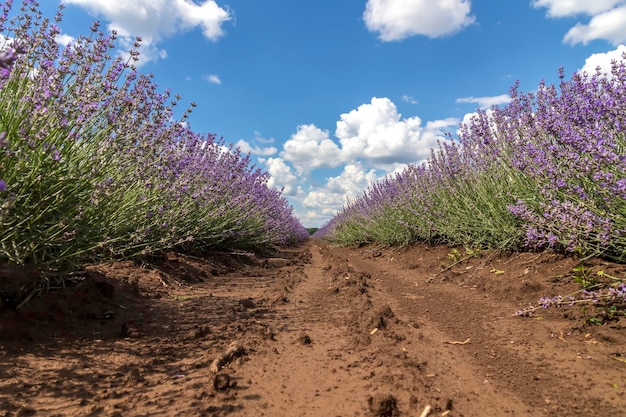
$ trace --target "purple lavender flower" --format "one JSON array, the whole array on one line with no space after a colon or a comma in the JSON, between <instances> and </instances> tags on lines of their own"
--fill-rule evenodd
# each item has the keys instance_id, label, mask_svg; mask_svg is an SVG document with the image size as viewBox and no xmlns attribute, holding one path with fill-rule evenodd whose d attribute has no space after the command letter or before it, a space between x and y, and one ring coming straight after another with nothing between
<instances>
[{"instance_id":1,"label":"purple lavender flower","mask_svg":"<svg viewBox=\"0 0 626 417\"><path fill-rule=\"evenodd\" d=\"M7 76L0 94L7 106L0 131L11 132L10 148L5 134L0 134L0 166L7 167L11 175L3 180L1 188L6 189L5 181L11 181L12 188L37 192L27 198L16 198L3 223L3 239L15 239L15 252L0 252L0 261L22 262L26 259L38 259L45 265L68 261L71 265L100 256L129 257L143 255L166 248L199 250L212 247L231 247L265 248L300 241L308 236L280 191L268 188L269 174L251 166L249 156L212 135L201 135L189 129L185 122L195 105L191 104L179 120L175 120L173 105L182 99L167 90L160 93L150 74L141 74L128 62L112 57L117 34L104 35L95 22L89 36L81 36L61 49L55 40L61 19L60 10L53 22L42 16L36 5L22 9L23 16L14 20L5 28L11 5L9 0L3 6L0 27L15 36L28 50L6 49L1 57L0 68ZM70 242L57 239L66 229L84 231ZM19 206L24 201L37 201L35 205ZM58 224L61 232L50 224Z\"/></svg>"}]
</instances>

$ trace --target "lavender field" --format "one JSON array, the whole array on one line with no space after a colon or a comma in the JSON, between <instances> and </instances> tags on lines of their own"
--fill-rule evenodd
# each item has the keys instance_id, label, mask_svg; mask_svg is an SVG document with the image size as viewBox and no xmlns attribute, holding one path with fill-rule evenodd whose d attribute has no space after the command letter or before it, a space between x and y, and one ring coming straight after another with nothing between
<instances>
[{"instance_id":1,"label":"lavender field","mask_svg":"<svg viewBox=\"0 0 626 417\"><path fill-rule=\"evenodd\" d=\"M149 75L138 72L134 64L139 53L135 50L130 52L130 59L114 58L116 34L105 35L95 23L89 35L78 38L66 47L59 47L55 39L62 16L60 10L53 22L45 17L27 0L18 12L6 1L0 23L2 37L0 107L0 264L35 265L47 278L61 276L81 264L106 259L120 259L159 254L165 250L193 253L209 249L231 249L263 251L300 241L309 236L280 192L266 186L270 175L251 165L249 157L214 135L194 132L187 121L194 103L177 118L175 108L181 98L166 90L161 92Z\"/></svg>"},{"instance_id":2,"label":"lavender field","mask_svg":"<svg viewBox=\"0 0 626 417\"><path fill-rule=\"evenodd\" d=\"M505 250L551 250L586 257L602 257L621 262L626 260L626 62L613 62L611 74L576 74L567 80L561 68L559 86L541 84L535 93L521 93L515 85L511 90L512 102L504 107L478 112L468 124L462 124L457 138L442 141L425 164L408 168L401 173L372 185L357 199L346 204L341 212L317 233L342 245L378 242L390 245L407 244L419 241Z\"/></svg>"},{"instance_id":3,"label":"lavender field","mask_svg":"<svg viewBox=\"0 0 626 417\"><path fill-rule=\"evenodd\" d=\"M529 317L539 308L593 304L607 311L609 316L623 315L626 307L626 285L623 278L585 267L585 261L592 258L601 258L620 263L626 263L626 57L619 62L613 62L611 73L575 74L567 81L561 68L559 86L541 84L535 93L521 93L515 85L511 90L511 102L507 106L479 112L459 130L458 138L442 141L425 164L411 166L399 174L372 185L357 199L346 204L339 214L315 234L340 245L358 245L370 243L401 245L423 242L465 247L465 253L456 252L457 257L467 259L488 248L502 252L523 251L550 251L576 257L581 262L574 272L581 289L570 294L543 297L535 304L518 310L515 315Z\"/></svg>"},{"instance_id":4,"label":"lavender field","mask_svg":"<svg viewBox=\"0 0 626 417\"><path fill-rule=\"evenodd\" d=\"M277 177L254 165L253 157L215 134L193 130L191 119L196 103L181 106L182 97L157 85L155 76L139 71L141 38L120 58L120 39L94 23L88 34L59 45L63 6L54 18L45 18L34 0L0 2L0 376L0 408L6 416L44 415L137 416L157 415L230 416L270 415L439 416L615 416L625 409L626 306L626 53L608 72L576 73L569 78L561 67L559 85L540 84L534 92L523 92L515 83L507 105L479 111L456 131L441 138L429 157L370 185L310 237L287 198L291 191L272 188ZM419 128L419 118L402 119L391 101L387 101L397 119L382 117L381 123ZM323 131L324 140L341 156L349 146L337 147ZM428 149L433 145L398 148Z\"/></svg>"},{"instance_id":5,"label":"lavender field","mask_svg":"<svg viewBox=\"0 0 626 417\"><path fill-rule=\"evenodd\" d=\"M43 17L33 2L25 1L18 12L8 0L0 20L2 39L0 100L2 108L0 123L0 264L36 266L47 279L62 276L80 265L106 259L124 259L158 255L164 251L193 252L215 249L265 251L305 240L308 234L281 191L268 187L269 174L252 165L249 156L212 134L193 131L188 120L195 103L175 116L180 97L167 90L161 91L149 74L140 74L135 65L142 39L138 39L127 60L115 56L116 33L104 34L95 22L90 33L61 48L56 41L62 16L61 9L53 21ZM479 112L455 134L443 139L425 163L411 165L399 174L373 184L318 231L317 235L342 246L363 244L404 245L420 242L463 246L472 250L488 249L526 251L548 250L582 257L597 257L626 262L626 106L626 63L615 61L611 73L575 74L568 80L561 68L559 86L541 84L535 93L523 93L513 86L510 104Z\"/></svg>"}]
</instances>

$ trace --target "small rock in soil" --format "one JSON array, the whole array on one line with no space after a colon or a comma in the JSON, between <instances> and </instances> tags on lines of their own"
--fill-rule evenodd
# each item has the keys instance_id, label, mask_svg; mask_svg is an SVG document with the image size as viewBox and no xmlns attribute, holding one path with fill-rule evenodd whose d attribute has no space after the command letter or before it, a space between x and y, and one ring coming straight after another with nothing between
<instances>
[{"instance_id":1,"label":"small rock in soil","mask_svg":"<svg viewBox=\"0 0 626 417\"><path fill-rule=\"evenodd\" d=\"M216 374L214 380L214 389L217 391L224 391L230 388L231 387L231 383L230 376L227 374Z\"/></svg>"},{"instance_id":2,"label":"small rock in soil","mask_svg":"<svg viewBox=\"0 0 626 417\"><path fill-rule=\"evenodd\" d=\"M368 401L369 408L374 417L396 417L400 415L399 410L397 406L397 400L391 395L387 395L377 394L374 396L369 396Z\"/></svg>"},{"instance_id":3,"label":"small rock in soil","mask_svg":"<svg viewBox=\"0 0 626 417\"><path fill-rule=\"evenodd\" d=\"M127 383L130 384L141 383L145 382L145 379L143 375L139 370L135 368L129 374L127 379Z\"/></svg>"},{"instance_id":4,"label":"small rock in soil","mask_svg":"<svg viewBox=\"0 0 626 417\"><path fill-rule=\"evenodd\" d=\"M297 339L301 344L306 345L311 345L312 343L312 341L309 335L304 332L300 332Z\"/></svg>"},{"instance_id":5,"label":"small rock in soil","mask_svg":"<svg viewBox=\"0 0 626 417\"><path fill-rule=\"evenodd\" d=\"M246 298L248 299L243 299L239 301L240 311L256 308L256 304L255 303L251 298Z\"/></svg>"},{"instance_id":6,"label":"small rock in soil","mask_svg":"<svg viewBox=\"0 0 626 417\"><path fill-rule=\"evenodd\" d=\"M193 337L196 339L201 338L211 333L211 329L207 326L202 326L195 330Z\"/></svg>"}]
</instances>

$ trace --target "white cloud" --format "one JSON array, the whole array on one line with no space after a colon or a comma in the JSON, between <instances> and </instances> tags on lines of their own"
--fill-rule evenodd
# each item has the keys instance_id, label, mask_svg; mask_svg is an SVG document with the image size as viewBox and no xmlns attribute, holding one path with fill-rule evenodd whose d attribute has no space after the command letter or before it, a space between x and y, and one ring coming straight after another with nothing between
<instances>
[{"instance_id":1,"label":"white cloud","mask_svg":"<svg viewBox=\"0 0 626 417\"><path fill-rule=\"evenodd\" d=\"M273 173L272 186L287 184L292 188L284 187L292 192L296 214L301 218L320 226L338 212L349 198L354 198L364 192L370 184L381 179L385 175L400 172L410 163L419 164L429 157L432 149L437 148L437 140L444 140L445 133L458 129L460 120L456 118L429 121L424 125L419 117L403 118L396 106L390 99L373 97L369 103L363 104L351 111L340 115L333 140L327 130L323 130L312 124L298 126L297 131L284 145L279 158L271 158L263 162ZM322 186L311 185L305 192L300 187L294 191L294 187L318 168L334 168L342 165L344 170L338 176L327 178ZM295 174L289 170L287 163L293 164Z\"/></svg>"},{"instance_id":2,"label":"white cloud","mask_svg":"<svg viewBox=\"0 0 626 417\"><path fill-rule=\"evenodd\" d=\"M424 127L419 117L402 118L395 104L387 98L373 98L370 102L342 115L336 125L335 135L339 143L330 138L328 131L320 129L312 124L299 126L297 131L284 145L281 157L293 164L299 174L306 174L318 168L334 168L342 164L360 162L365 166L391 173L411 163L420 163L429 157L431 149L437 147L437 139L442 137L447 129L456 127L460 120L453 118L430 122Z\"/></svg>"},{"instance_id":3,"label":"white cloud","mask_svg":"<svg viewBox=\"0 0 626 417\"><path fill-rule=\"evenodd\" d=\"M55 41L60 45L66 45L73 42L75 39L75 38L69 35L65 34L58 34L57 36L56 34Z\"/></svg>"},{"instance_id":4,"label":"white cloud","mask_svg":"<svg viewBox=\"0 0 626 417\"><path fill-rule=\"evenodd\" d=\"M418 116L405 119L403 119L394 103L387 98L378 98L374 97L369 104L363 104L356 109L340 116L341 120L337 122L336 135L341 142L343 161L349 161L359 159L364 160L369 165L387 170L392 170L391 164L404 163L416 163L428 157L431 148L436 147L436 140L425 132L421 125L421 120Z\"/></svg>"},{"instance_id":5,"label":"white cloud","mask_svg":"<svg viewBox=\"0 0 626 417\"><path fill-rule=\"evenodd\" d=\"M603 39L615 45L626 42L626 4L626 0L532 0L532 6L538 8L547 8L547 15L554 18L570 17L580 15L588 16L592 18L586 23L579 22L565 34L563 41L570 44L587 44L594 40Z\"/></svg>"},{"instance_id":6,"label":"white cloud","mask_svg":"<svg viewBox=\"0 0 626 417\"><path fill-rule=\"evenodd\" d=\"M620 45L614 50L604 53L593 54L586 59L583 67L578 71L585 72L589 75L592 75L596 73L596 68L600 67L600 73L611 74L611 60L619 61L623 60L623 55L626 54L626 46Z\"/></svg>"},{"instance_id":7,"label":"white cloud","mask_svg":"<svg viewBox=\"0 0 626 417\"><path fill-rule=\"evenodd\" d=\"M548 15L552 17L561 17L572 16L580 14L595 15L609 10L620 4L624 4L624 0L532 0L532 6L536 8L548 8Z\"/></svg>"},{"instance_id":8,"label":"white cloud","mask_svg":"<svg viewBox=\"0 0 626 417\"><path fill-rule=\"evenodd\" d=\"M108 30L117 30L119 43L124 48L129 49L134 42L136 36L140 36L142 40L140 62L144 63L151 60L163 59L167 53L156 46L159 41L190 30L200 26L205 37L213 41L217 40L223 35L222 24L231 19L229 11L221 7L213 0L207 0L199 5L190 0L64 0L65 5L76 5L85 9L96 17L101 17L109 21Z\"/></svg>"},{"instance_id":9,"label":"white cloud","mask_svg":"<svg viewBox=\"0 0 626 417\"><path fill-rule=\"evenodd\" d=\"M446 132L450 130L450 129L459 125L459 119L450 117L452 118L449 118L427 122L425 129L426 132L433 134L442 135Z\"/></svg>"},{"instance_id":10,"label":"white cloud","mask_svg":"<svg viewBox=\"0 0 626 417\"><path fill-rule=\"evenodd\" d=\"M323 215L333 215L341 208L345 201L345 197L343 194L339 193L330 192L322 190L315 190L309 192L304 200L303 199L302 205L307 208L314 208L316 212L320 213Z\"/></svg>"},{"instance_id":11,"label":"white cloud","mask_svg":"<svg viewBox=\"0 0 626 417\"><path fill-rule=\"evenodd\" d=\"M456 101L458 103L472 103L477 104L479 109L485 109L490 108L495 105L499 105L508 103L512 100L509 95L503 94L503 95L483 97L473 97L457 98Z\"/></svg>"},{"instance_id":12,"label":"white cloud","mask_svg":"<svg viewBox=\"0 0 626 417\"><path fill-rule=\"evenodd\" d=\"M264 147L264 148L257 146L253 146L245 140L241 139L236 143L236 147L239 147L242 153L247 154L249 153L254 155L265 156L269 156L273 155L277 153L277 149L274 147Z\"/></svg>"},{"instance_id":13,"label":"white cloud","mask_svg":"<svg viewBox=\"0 0 626 417\"><path fill-rule=\"evenodd\" d=\"M445 0L441 1L427 0L368 0L363 17L368 30L378 33L381 41L394 41L417 35L423 35L432 38L453 34L474 22L474 17L470 15L471 4L469 0Z\"/></svg>"},{"instance_id":14,"label":"white cloud","mask_svg":"<svg viewBox=\"0 0 626 417\"><path fill-rule=\"evenodd\" d=\"M617 45L626 41L626 5L594 16L588 24L584 24L578 23L567 32L564 38L564 42L571 44L581 43L585 45L594 40L599 39L603 39L609 41L612 45Z\"/></svg>"},{"instance_id":15,"label":"white cloud","mask_svg":"<svg viewBox=\"0 0 626 417\"><path fill-rule=\"evenodd\" d=\"M284 151L280 154L284 159L292 163L298 172L302 174L307 173L314 169L322 167L337 167L341 162L341 152L337 144L329 138L329 132L322 130L311 124L298 126L298 130L283 146Z\"/></svg>"},{"instance_id":16,"label":"white cloud","mask_svg":"<svg viewBox=\"0 0 626 417\"><path fill-rule=\"evenodd\" d=\"M218 75L214 74L209 74L205 76L205 79L210 83L220 85L222 82Z\"/></svg>"},{"instance_id":17,"label":"white cloud","mask_svg":"<svg viewBox=\"0 0 626 417\"><path fill-rule=\"evenodd\" d=\"M299 191L299 187L297 187L298 180L297 176L293 174L290 167L280 158L270 158L266 159L259 159L266 166L267 171L271 176L268 182L268 187L279 188L277 189L284 188L283 193L288 196L295 196Z\"/></svg>"},{"instance_id":18,"label":"white cloud","mask_svg":"<svg viewBox=\"0 0 626 417\"><path fill-rule=\"evenodd\" d=\"M314 210L310 210L303 213L300 213L299 218L305 225L309 225L311 227L321 227L325 222L329 220L329 216L324 214L319 213L319 212Z\"/></svg>"},{"instance_id":19,"label":"white cloud","mask_svg":"<svg viewBox=\"0 0 626 417\"><path fill-rule=\"evenodd\" d=\"M371 183L377 180L376 172L373 168L366 172L359 163L355 164L349 164L345 166L343 171L339 176L329 178L326 187L329 191L342 193L347 198L353 198L362 193L367 187Z\"/></svg>"},{"instance_id":20,"label":"white cloud","mask_svg":"<svg viewBox=\"0 0 626 417\"><path fill-rule=\"evenodd\" d=\"M310 191L302 201L303 208L314 208L319 215L333 216L346 203L348 199L353 199L362 193L373 182L378 180L375 169L365 171L361 165L357 164L349 164L345 166L343 171L339 176L328 178L326 185L322 188Z\"/></svg>"},{"instance_id":21,"label":"white cloud","mask_svg":"<svg viewBox=\"0 0 626 417\"><path fill-rule=\"evenodd\" d=\"M412 104L418 104L418 101L411 96L407 95L403 95L401 98L402 101L405 102Z\"/></svg>"},{"instance_id":22,"label":"white cloud","mask_svg":"<svg viewBox=\"0 0 626 417\"><path fill-rule=\"evenodd\" d=\"M273 137L269 138L264 138L261 133L262 132L256 131L254 131L255 138L254 139L255 141L266 144L273 143L275 142L275 139Z\"/></svg>"}]
</instances>

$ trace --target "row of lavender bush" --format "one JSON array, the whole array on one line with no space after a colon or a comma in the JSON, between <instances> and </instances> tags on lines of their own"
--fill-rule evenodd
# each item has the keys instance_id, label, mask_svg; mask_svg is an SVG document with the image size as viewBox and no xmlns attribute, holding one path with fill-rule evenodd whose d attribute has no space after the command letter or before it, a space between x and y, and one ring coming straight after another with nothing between
<instances>
[{"instance_id":1,"label":"row of lavender bush","mask_svg":"<svg viewBox=\"0 0 626 417\"><path fill-rule=\"evenodd\" d=\"M43 17L34 1L24 1L19 12L12 13L12 2L6 0L0 20L0 32L4 36L0 64L0 263L33 264L49 272L104 258L124 258L158 253L163 250L196 251L218 248L262 250L299 241L309 235L293 214L292 208L280 192L267 186L268 174L250 165L249 157L210 134L202 135L190 130L187 121L193 104L176 120L173 109L180 97L172 97L169 91L159 92L150 75L140 74L133 65L139 53L132 51L129 61L111 57L115 47L115 34L104 35L95 23L89 36L80 37L67 46L60 48L55 39L59 32L61 9L53 21Z\"/></svg>"},{"instance_id":2,"label":"row of lavender bush","mask_svg":"<svg viewBox=\"0 0 626 417\"><path fill-rule=\"evenodd\" d=\"M409 167L401 173L372 185L358 198L347 203L339 213L316 234L343 245L376 242L393 245L421 241L501 249L549 249L586 256L600 256L626 262L626 65L623 60L614 62L610 74L576 74L566 81L561 68L559 86L540 84L536 93L520 94L517 84L511 91L511 102L506 106L479 113L461 127L457 140L444 140L423 165Z\"/></svg>"}]
</instances>

